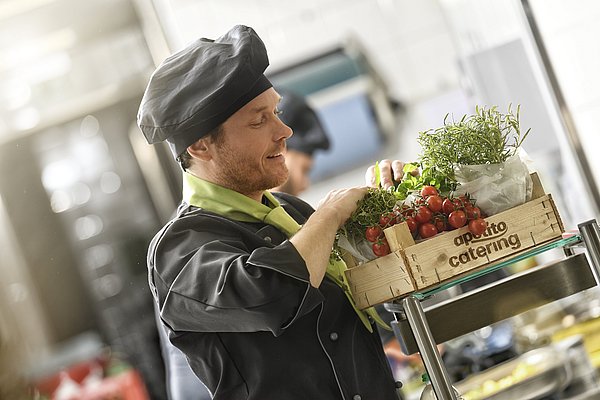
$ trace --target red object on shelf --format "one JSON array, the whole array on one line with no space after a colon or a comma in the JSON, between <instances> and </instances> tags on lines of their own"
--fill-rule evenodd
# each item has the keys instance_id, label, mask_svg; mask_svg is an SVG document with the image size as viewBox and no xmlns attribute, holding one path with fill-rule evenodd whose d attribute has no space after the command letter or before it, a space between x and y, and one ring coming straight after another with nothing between
<instances>
[{"instance_id":1,"label":"red object on shelf","mask_svg":"<svg viewBox=\"0 0 600 400\"><path fill-rule=\"evenodd\" d=\"M51 376L38 381L34 385L35 388L41 395L50 397L53 400L57 400L57 390L61 384L61 380L68 379L72 380L74 387L71 394L67 395L63 392L61 396L61 400L150 400L150 398L140 374L133 368L127 369L115 375L104 377L101 374L93 384L85 385L86 378L92 375L95 367L106 368L108 364L108 360L100 358L76 364Z\"/></svg>"},{"instance_id":2,"label":"red object on shelf","mask_svg":"<svg viewBox=\"0 0 600 400\"><path fill-rule=\"evenodd\" d=\"M138 372L132 369L118 375L105 378L95 387L85 388L69 400L149 400L149 396L146 390L142 380Z\"/></svg>"}]
</instances>

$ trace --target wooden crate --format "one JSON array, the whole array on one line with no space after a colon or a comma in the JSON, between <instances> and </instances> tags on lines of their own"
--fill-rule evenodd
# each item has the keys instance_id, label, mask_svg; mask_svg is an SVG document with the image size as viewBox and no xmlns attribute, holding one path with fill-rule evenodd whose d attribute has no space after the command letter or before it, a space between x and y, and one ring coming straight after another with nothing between
<instances>
[{"instance_id":1,"label":"wooden crate","mask_svg":"<svg viewBox=\"0 0 600 400\"><path fill-rule=\"evenodd\" d=\"M440 234L416 244L405 222L383 230L393 253L359 265L345 256L349 269L345 272L358 308L364 308L402 297L412 292L434 287L445 282L527 250L535 246L561 237L564 228L551 195L545 194L536 176L532 176L534 183L533 199L521 205L489 217L485 218L488 223L488 230L479 237L472 235L466 227Z\"/></svg>"}]
</instances>

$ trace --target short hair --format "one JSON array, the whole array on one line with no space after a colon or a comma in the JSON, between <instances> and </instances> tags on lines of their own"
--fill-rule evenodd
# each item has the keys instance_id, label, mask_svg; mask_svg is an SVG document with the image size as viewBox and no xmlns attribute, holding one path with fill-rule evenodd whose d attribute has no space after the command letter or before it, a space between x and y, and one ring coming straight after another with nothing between
<instances>
[{"instance_id":1,"label":"short hair","mask_svg":"<svg viewBox=\"0 0 600 400\"><path fill-rule=\"evenodd\" d=\"M176 159L183 171L185 171L191 167L193 158L186 149ZM205 136L218 145L222 142L224 129L223 128L223 124L222 123Z\"/></svg>"}]
</instances>

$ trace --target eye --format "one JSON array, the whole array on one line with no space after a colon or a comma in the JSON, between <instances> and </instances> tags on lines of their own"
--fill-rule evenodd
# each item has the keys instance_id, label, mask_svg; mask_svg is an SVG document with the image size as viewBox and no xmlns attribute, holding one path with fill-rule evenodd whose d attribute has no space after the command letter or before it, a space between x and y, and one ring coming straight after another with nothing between
<instances>
[{"instance_id":1,"label":"eye","mask_svg":"<svg viewBox=\"0 0 600 400\"><path fill-rule=\"evenodd\" d=\"M255 121L251 123L251 126L255 127L259 127L260 126L266 121L266 118L263 114L260 119Z\"/></svg>"},{"instance_id":2,"label":"eye","mask_svg":"<svg viewBox=\"0 0 600 400\"><path fill-rule=\"evenodd\" d=\"M285 113L284 112L284 111L277 108L276 108L274 112L275 115L279 116Z\"/></svg>"}]
</instances>

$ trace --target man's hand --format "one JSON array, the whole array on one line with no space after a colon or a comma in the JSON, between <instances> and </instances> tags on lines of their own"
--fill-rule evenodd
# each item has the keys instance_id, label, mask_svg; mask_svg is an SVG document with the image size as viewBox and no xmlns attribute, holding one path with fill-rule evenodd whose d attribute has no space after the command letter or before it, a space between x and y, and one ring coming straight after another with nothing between
<instances>
[{"instance_id":1,"label":"man's hand","mask_svg":"<svg viewBox=\"0 0 600 400\"><path fill-rule=\"evenodd\" d=\"M367 187L353 187L355 188L342 189L330 191L325 198L320 201L316 211L320 212L324 212L328 214L332 220L332 222L337 221L336 229L342 226L355 210L356 210L358 202L364 197L367 192Z\"/></svg>"},{"instance_id":2,"label":"man's hand","mask_svg":"<svg viewBox=\"0 0 600 400\"><path fill-rule=\"evenodd\" d=\"M331 191L320 203L316 210L305 223L302 228L290 240L304 260L310 276L310 282L313 287L319 287L325 275L337 231L346 221L357 207L358 201L364 197L368 190L365 186Z\"/></svg>"},{"instance_id":3,"label":"man's hand","mask_svg":"<svg viewBox=\"0 0 600 400\"><path fill-rule=\"evenodd\" d=\"M384 159L379 162L378 165L380 172L380 184L384 189L388 189L396 183L400 182L404 175L403 169L405 164L403 161ZM375 165L371 165L367 170L365 176L365 181L368 187L376 187L376 174ZM418 170L416 170L411 173L416 176L418 174Z\"/></svg>"}]
</instances>

